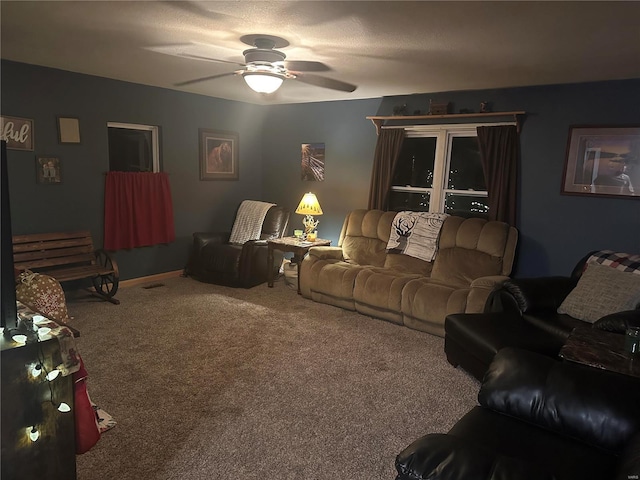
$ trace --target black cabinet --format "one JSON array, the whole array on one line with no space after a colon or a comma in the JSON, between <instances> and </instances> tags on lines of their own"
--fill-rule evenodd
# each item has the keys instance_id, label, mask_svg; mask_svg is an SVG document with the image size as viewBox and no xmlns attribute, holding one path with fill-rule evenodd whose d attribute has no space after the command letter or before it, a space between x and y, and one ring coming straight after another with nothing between
<instances>
[{"instance_id":1,"label":"black cabinet","mask_svg":"<svg viewBox=\"0 0 640 480\"><path fill-rule=\"evenodd\" d=\"M59 376L49 382L44 372L54 370L61 361L59 342L55 339L40 341L31 338L25 346L18 344L6 336L0 336L1 360L1 456L0 479L5 480L72 480L76 478L74 413L72 376ZM44 371L35 377L32 371L36 365L44 365ZM62 402L72 409L66 412L58 410ZM30 438L33 429L33 437L38 436L35 441Z\"/></svg>"}]
</instances>

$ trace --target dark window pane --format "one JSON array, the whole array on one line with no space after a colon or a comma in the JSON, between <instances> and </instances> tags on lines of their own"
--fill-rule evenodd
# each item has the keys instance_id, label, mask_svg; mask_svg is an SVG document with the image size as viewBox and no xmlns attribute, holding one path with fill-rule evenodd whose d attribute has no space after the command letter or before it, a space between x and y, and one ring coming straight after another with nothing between
<instances>
[{"instance_id":1,"label":"dark window pane","mask_svg":"<svg viewBox=\"0 0 640 480\"><path fill-rule=\"evenodd\" d=\"M448 180L448 189L486 191L486 186L480 156L479 149L476 137L452 137L452 144L449 177Z\"/></svg>"},{"instance_id":2,"label":"dark window pane","mask_svg":"<svg viewBox=\"0 0 640 480\"><path fill-rule=\"evenodd\" d=\"M485 197L481 197L447 193L445 196L445 212L451 215L455 215L467 217L471 216L483 218L488 218L488 210L489 212L488 199Z\"/></svg>"},{"instance_id":3,"label":"dark window pane","mask_svg":"<svg viewBox=\"0 0 640 480\"><path fill-rule=\"evenodd\" d=\"M122 128L108 127L109 147L109 163L110 171L142 172L149 172L153 171L152 141L152 133L151 131Z\"/></svg>"},{"instance_id":4,"label":"dark window pane","mask_svg":"<svg viewBox=\"0 0 640 480\"><path fill-rule=\"evenodd\" d=\"M423 138L405 138L403 145L394 174L392 185L399 186L407 186L431 188L433 185L433 176L435 157L436 141L436 137L425 137Z\"/></svg>"},{"instance_id":5,"label":"dark window pane","mask_svg":"<svg viewBox=\"0 0 640 480\"><path fill-rule=\"evenodd\" d=\"M401 211L405 210L416 211L428 211L429 207L430 193L428 192L413 193L405 192L391 191L390 194L389 211Z\"/></svg>"}]
</instances>

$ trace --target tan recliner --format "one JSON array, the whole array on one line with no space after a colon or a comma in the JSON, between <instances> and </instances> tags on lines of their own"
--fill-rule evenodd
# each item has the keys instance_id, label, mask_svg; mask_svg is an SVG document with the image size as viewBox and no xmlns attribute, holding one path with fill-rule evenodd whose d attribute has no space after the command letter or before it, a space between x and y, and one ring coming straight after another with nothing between
<instances>
[{"instance_id":1,"label":"tan recliner","mask_svg":"<svg viewBox=\"0 0 640 480\"><path fill-rule=\"evenodd\" d=\"M428 262L402 254L387 253L386 248L396 212L385 212L378 210L355 210L346 216L337 247L313 247L301 265L300 280L301 292L306 298L348 309L438 335L444 336L444 319L449 313L482 312L485 301L493 287L507 278L512 268L518 231L505 223L451 216L446 219L440 233L439 248L434 262Z\"/></svg>"}]
</instances>

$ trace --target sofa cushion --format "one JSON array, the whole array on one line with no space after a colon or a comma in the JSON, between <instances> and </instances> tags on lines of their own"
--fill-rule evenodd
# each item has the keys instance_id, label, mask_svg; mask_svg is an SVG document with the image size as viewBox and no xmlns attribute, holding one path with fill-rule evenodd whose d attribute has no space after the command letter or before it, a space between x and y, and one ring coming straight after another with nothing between
<instances>
[{"instance_id":1,"label":"sofa cushion","mask_svg":"<svg viewBox=\"0 0 640 480\"><path fill-rule=\"evenodd\" d=\"M448 435L464 439L477 446L495 451L499 454L532 464L553 474L555 479L608 480L613 478L617 463L617 456L609 453L599 448L590 446L578 440L550 431L528 422L481 407L474 407L453 426ZM520 480L518 474L499 477L488 477L492 480ZM469 480L474 477L463 477Z\"/></svg>"},{"instance_id":2,"label":"sofa cushion","mask_svg":"<svg viewBox=\"0 0 640 480\"><path fill-rule=\"evenodd\" d=\"M446 317L445 326L445 352L448 358L455 360L463 354L471 359L474 369L465 364L465 369L481 380L487 368L498 351L506 347L515 347L541 353L556 358L567 336L559 336L533 326L522 318L508 314L496 313L478 313L476 314L451 314Z\"/></svg>"},{"instance_id":3,"label":"sofa cushion","mask_svg":"<svg viewBox=\"0 0 640 480\"><path fill-rule=\"evenodd\" d=\"M454 216L447 218L441 231L439 242L439 249L451 248L456 246L472 250L477 250L492 256L502 257L505 252L505 246L508 244L510 235L510 227L507 223L490 221L478 218L465 218Z\"/></svg>"},{"instance_id":4,"label":"sofa cushion","mask_svg":"<svg viewBox=\"0 0 640 480\"><path fill-rule=\"evenodd\" d=\"M499 275L502 270L502 258L494 256L475 250L471 250L464 248L454 247L440 250L432 268L431 278L445 284L461 288L468 287L473 280L481 277Z\"/></svg>"},{"instance_id":5,"label":"sofa cushion","mask_svg":"<svg viewBox=\"0 0 640 480\"><path fill-rule=\"evenodd\" d=\"M620 375L571 362L561 361L532 352L513 348L504 348L497 353L485 376L478 397L480 405L491 410L535 424L550 430L615 453L619 453L635 433L640 430L640 384L635 377Z\"/></svg>"},{"instance_id":6,"label":"sofa cushion","mask_svg":"<svg viewBox=\"0 0 640 480\"><path fill-rule=\"evenodd\" d=\"M359 272L356 278L353 295L357 311L400 324L402 323L401 305L402 301L402 291L407 282L421 276L417 275L404 274L395 270L380 268L368 268Z\"/></svg>"},{"instance_id":7,"label":"sofa cushion","mask_svg":"<svg viewBox=\"0 0 640 480\"><path fill-rule=\"evenodd\" d=\"M549 333L558 338L564 339L566 340L574 328L589 326L588 323L566 314L560 314L552 311L543 315L539 315L535 313L523 313L522 318L525 322L530 324L537 329Z\"/></svg>"},{"instance_id":8,"label":"sofa cushion","mask_svg":"<svg viewBox=\"0 0 640 480\"><path fill-rule=\"evenodd\" d=\"M487 449L482 445L458 436L443 434L429 434L417 440L399 454L396 459L396 468L398 472L397 480L467 480L471 479L480 480L492 480L514 478L521 480L553 480L557 478L549 472L545 471L542 465L538 465L519 459L498 454L493 450Z\"/></svg>"},{"instance_id":9,"label":"sofa cushion","mask_svg":"<svg viewBox=\"0 0 640 480\"><path fill-rule=\"evenodd\" d=\"M558 313L564 313L576 318L593 323L602 317L616 312L635 309L640 302L640 275L629 272L623 272L609 266L591 263L581 277L576 286L558 308Z\"/></svg>"},{"instance_id":10,"label":"sofa cushion","mask_svg":"<svg viewBox=\"0 0 640 480\"><path fill-rule=\"evenodd\" d=\"M386 253L386 244L375 238L350 236L345 238L342 244L344 260L348 263L358 265L368 265L381 267L384 265Z\"/></svg>"},{"instance_id":11,"label":"sofa cushion","mask_svg":"<svg viewBox=\"0 0 640 480\"><path fill-rule=\"evenodd\" d=\"M402 303L403 323L408 327L440 336L444 336L444 324L447 314L465 312L469 289L459 288L426 278L419 278L408 282L402 292Z\"/></svg>"},{"instance_id":12,"label":"sofa cushion","mask_svg":"<svg viewBox=\"0 0 640 480\"><path fill-rule=\"evenodd\" d=\"M445 220L440 234L438 254L435 259L431 277L443 283L461 287L469 286L472 280L483 276L502 275L509 275L511 269L513 250L515 246L515 234L507 223L499 222L490 222L485 219L450 216Z\"/></svg>"},{"instance_id":13,"label":"sofa cushion","mask_svg":"<svg viewBox=\"0 0 640 480\"><path fill-rule=\"evenodd\" d=\"M339 243L343 250L344 259L349 263L382 267L385 262L387 244L395 212L385 212L378 210L356 210L347 215Z\"/></svg>"},{"instance_id":14,"label":"sofa cushion","mask_svg":"<svg viewBox=\"0 0 640 480\"><path fill-rule=\"evenodd\" d=\"M405 255L401 254L387 253L384 265L384 268L396 270L396 271L409 274L417 274L425 276L429 276L433 267L433 263Z\"/></svg>"},{"instance_id":15,"label":"sofa cushion","mask_svg":"<svg viewBox=\"0 0 640 480\"><path fill-rule=\"evenodd\" d=\"M313 264L311 268L311 275L316 274L316 279L311 288L311 298L316 301L320 301L347 309L354 310L353 295L353 291L357 274L366 267L354 265L341 261L326 261L322 260Z\"/></svg>"}]
</instances>

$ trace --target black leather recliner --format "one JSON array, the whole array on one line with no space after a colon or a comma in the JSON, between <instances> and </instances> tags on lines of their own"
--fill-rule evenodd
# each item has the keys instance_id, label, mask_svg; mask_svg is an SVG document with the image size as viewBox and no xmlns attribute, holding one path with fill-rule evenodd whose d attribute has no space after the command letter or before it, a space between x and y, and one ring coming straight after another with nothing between
<instances>
[{"instance_id":1,"label":"black leather recliner","mask_svg":"<svg viewBox=\"0 0 640 480\"><path fill-rule=\"evenodd\" d=\"M231 232L197 232L193 234L193 243L184 274L204 282L234 287L250 288L265 282L268 278L267 257L267 240L280 238L285 234L288 224L290 213L287 209L279 206L273 206L268 210L262 225L260 240L251 240L241 245L229 243ZM274 278L277 274L283 259L283 252L274 251Z\"/></svg>"},{"instance_id":2,"label":"black leather recliner","mask_svg":"<svg viewBox=\"0 0 640 480\"><path fill-rule=\"evenodd\" d=\"M589 324L565 314L557 313L557 309L577 284L587 260L594 252L590 252L577 262L570 276L561 276L530 278L514 278L506 281L492 292L487 301L484 313L474 314L459 314L449 315L445 321L445 344L444 349L450 364L461 367L481 381L483 376L496 353L503 347L516 347L556 357L574 328ZM595 323L592 327L623 334L628 324L640 324L640 310L610 315Z\"/></svg>"},{"instance_id":3,"label":"black leather recliner","mask_svg":"<svg viewBox=\"0 0 640 480\"><path fill-rule=\"evenodd\" d=\"M409 445L396 457L397 480L616 480L640 479L640 379L556 359L524 350L505 348L496 355L485 377L478 395L479 404L462 417L446 434L428 434Z\"/></svg>"}]
</instances>

